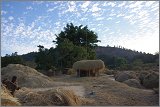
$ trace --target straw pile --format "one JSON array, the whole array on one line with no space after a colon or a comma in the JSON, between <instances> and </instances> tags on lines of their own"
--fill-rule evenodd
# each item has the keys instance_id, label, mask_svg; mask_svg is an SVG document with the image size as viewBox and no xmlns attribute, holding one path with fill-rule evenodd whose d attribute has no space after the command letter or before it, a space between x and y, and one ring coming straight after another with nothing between
<instances>
[{"instance_id":1,"label":"straw pile","mask_svg":"<svg viewBox=\"0 0 160 107\"><path fill-rule=\"evenodd\" d=\"M86 70L84 71L92 70L99 71L103 71L105 67L104 62L101 60L80 60L82 61L78 61L73 64L73 69L76 70Z\"/></svg>"},{"instance_id":2,"label":"straw pile","mask_svg":"<svg viewBox=\"0 0 160 107\"><path fill-rule=\"evenodd\" d=\"M21 105L18 100L18 99L14 97L10 94L9 90L7 90L2 84L1 86L1 105L4 106L20 106Z\"/></svg>"},{"instance_id":3,"label":"straw pile","mask_svg":"<svg viewBox=\"0 0 160 107\"><path fill-rule=\"evenodd\" d=\"M83 105L87 103L90 103L91 101L87 99L77 96L72 90L67 90L62 88L54 89L43 91L38 91L38 92L34 90L27 88L23 88L21 89L15 94L17 98L19 98L22 104L22 105L27 106L54 106L52 105L59 106L78 106Z\"/></svg>"},{"instance_id":4,"label":"straw pile","mask_svg":"<svg viewBox=\"0 0 160 107\"><path fill-rule=\"evenodd\" d=\"M25 66L18 64L10 64L6 67L4 67L1 69L1 73L2 79L6 78L10 80L12 80L10 79L14 76L17 76L17 81L19 86L22 87L30 87L34 88L39 87L45 87L52 86L53 82L50 78L46 76L41 73L40 73L34 69L27 66Z\"/></svg>"}]
</instances>

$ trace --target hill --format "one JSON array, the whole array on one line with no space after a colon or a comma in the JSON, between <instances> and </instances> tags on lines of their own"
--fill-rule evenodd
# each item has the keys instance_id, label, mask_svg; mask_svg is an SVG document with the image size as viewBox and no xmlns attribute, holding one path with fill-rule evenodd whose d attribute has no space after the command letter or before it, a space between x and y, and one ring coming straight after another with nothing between
<instances>
[{"instance_id":1,"label":"hill","mask_svg":"<svg viewBox=\"0 0 160 107\"><path fill-rule=\"evenodd\" d=\"M98 46L96 49L96 53L97 57L103 55L109 56L112 57L122 57L128 59L129 61L133 60L134 57L140 55L145 55L145 53L140 52L131 50L129 49L114 47L109 47L111 46L106 47Z\"/></svg>"}]
</instances>

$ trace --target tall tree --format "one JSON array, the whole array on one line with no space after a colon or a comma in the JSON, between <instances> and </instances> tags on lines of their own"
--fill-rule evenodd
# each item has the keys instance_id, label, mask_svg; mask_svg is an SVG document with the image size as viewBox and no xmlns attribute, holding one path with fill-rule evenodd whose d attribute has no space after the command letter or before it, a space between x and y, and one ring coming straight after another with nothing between
<instances>
[{"instance_id":1,"label":"tall tree","mask_svg":"<svg viewBox=\"0 0 160 107\"><path fill-rule=\"evenodd\" d=\"M65 28L64 26L64 31L62 31L57 35L56 36L56 41L52 41L55 42L57 44L59 44L65 40L66 39L67 39L73 43L74 45L79 46L85 47L86 49L91 48L89 49L94 49L97 44L95 43L101 42L98 39L98 37L96 33L91 30L89 30L87 26L83 27L83 25L78 26L74 26L71 22L70 24L67 24Z\"/></svg>"}]
</instances>

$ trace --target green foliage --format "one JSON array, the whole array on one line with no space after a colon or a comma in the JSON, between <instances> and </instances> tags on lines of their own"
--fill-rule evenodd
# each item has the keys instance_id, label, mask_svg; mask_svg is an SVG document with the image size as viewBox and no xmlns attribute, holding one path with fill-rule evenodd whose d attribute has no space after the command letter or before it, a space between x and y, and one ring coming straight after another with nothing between
<instances>
[{"instance_id":1,"label":"green foliage","mask_svg":"<svg viewBox=\"0 0 160 107\"><path fill-rule=\"evenodd\" d=\"M67 39L65 39L64 42L60 43L57 47L56 50L57 48L58 53L59 53L57 57L58 57L58 62L59 62L57 66L60 65L60 68L65 68L72 67L73 63L78 60L86 59L88 54L85 48L81 47L82 46L77 46L73 45L73 43Z\"/></svg>"},{"instance_id":2,"label":"green foliage","mask_svg":"<svg viewBox=\"0 0 160 107\"><path fill-rule=\"evenodd\" d=\"M17 54L17 52L13 53L10 55L6 55L5 57L1 57L1 67L4 67L8 65L9 64L24 64L23 58Z\"/></svg>"},{"instance_id":3,"label":"green foliage","mask_svg":"<svg viewBox=\"0 0 160 107\"><path fill-rule=\"evenodd\" d=\"M56 40L58 41L53 41L57 43L55 44L59 44L65 40L65 38L69 39L73 44L77 46L81 46L84 47L84 46L92 48L98 45L95 44L100 41L96 39L99 37L97 37L97 33L96 35L92 30L89 30L87 26L83 27L83 25L78 26L74 26L71 22L70 24L67 24L65 28L64 26L64 31L62 31L57 35L55 36L57 36Z\"/></svg>"},{"instance_id":4,"label":"green foliage","mask_svg":"<svg viewBox=\"0 0 160 107\"><path fill-rule=\"evenodd\" d=\"M38 48L39 46L39 51L37 55L36 56L35 61L37 64L36 70L37 69L49 70L51 68L52 64L53 61L51 56L51 52L50 52L52 49L49 50L44 48L43 46L39 45Z\"/></svg>"},{"instance_id":5,"label":"green foliage","mask_svg":"<svg viewBox=\"0 0 160 107\"><path fill-rule=\"evenodd\" d=\"M78 46L83 47L87 50L88 54L87 59L95 59L95 48L97 45L96 43L101 41L97 40L97 38L98 38L96 33L95 33L91 30L89 30L87 26L83 27L82 25L78 26L74 26L71 22L70 24L67 24L65 28L64 26L64 31L62 31L57 35L55 36L57 36L56 41L52 41L54 42L58 45L62 44L60 43L67 41L65 40L72 42L74 46Z\"/></svg>"},{"instance_id":6,"label":"green foliage","mask_svg":"<svg viewBox=\"0 0 160 107\"><path fill-rule=\"evenodd\" d=\"M143 65L143 61L140 59L136 59L133 61L133 65L136 66L142 66Z\"/></svg>"},{"instance_id":7,"label":"green foliage","mask_svg":"<svg viewBox=\"0 0 160 107\"><path fill-rule=\"evenodd\" d=\"M56 41L52 41L55 42L57 44L56 48L45 49L44 46L39 45L39 51L36 57L35 61L37 64L37 69L42 69L46 70L51 69L52 65L53 66L59 69L69 68L72 67L73 63L79 60L86 59L94 59L96 58L95 49L96 43L100 41L98 39L97 41L97 36L93 31L89 30L87 26L83 27L81 26L83 25L78 26L74 26L71 22L70 24L67 24L65 28L64 26L64 31L62 31L57 35L56 36Z\"/></svg>"}]
</instances>

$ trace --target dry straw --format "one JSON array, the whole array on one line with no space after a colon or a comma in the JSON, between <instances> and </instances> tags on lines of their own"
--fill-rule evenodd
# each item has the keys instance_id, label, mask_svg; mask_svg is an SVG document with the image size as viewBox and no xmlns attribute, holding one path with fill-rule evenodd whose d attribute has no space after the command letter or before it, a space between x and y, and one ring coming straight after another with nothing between
<instances>
[{"instance_id":1,"label":"dry straw","mask_svg":"<svg viewBox=\"0 0 160 107\"><path fill-rule=\"evenodd\" d=\"M80 60L82 61L78 61L73 64L73 69L76 70L83 70L87 71L91 70L98 71L103 71L105 67L104 62L101 60Z\"/></svg>"},{"instance_id":2,"label":"dry straw","mask_svg":"<svg viewBox=\"0 0 160 107\"><path fill-rule=\"evenodd\" d=\"M13 97L7 89L2 85L1 86L1 105L4 106L20 106L21 105L18 100L17 98Z\"/></svg>"}]
</instances>

